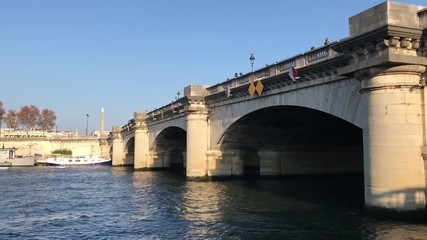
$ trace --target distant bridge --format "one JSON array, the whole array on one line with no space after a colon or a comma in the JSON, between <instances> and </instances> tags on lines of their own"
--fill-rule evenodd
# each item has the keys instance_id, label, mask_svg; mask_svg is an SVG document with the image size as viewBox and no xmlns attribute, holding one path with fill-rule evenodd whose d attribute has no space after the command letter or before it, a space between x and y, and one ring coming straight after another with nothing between
<instances>
[{"instance_id":1,"label":"distant bridge","mask_svg":"<svg viewBox=\"0 0 427 240\"><path fill-rule=\"evenodd\" d=\"M350 36L343 40L321 47L252 72L212 86L189 86L184 89L184 96L176 101L150 112L138 112L125 126L115 127L108 139L114 166L133 165L135 169L182 167L188 178L255 175L260 176L275 176L309 174L363 173L365 178L365 201L367 205L400 210L425 209L426 169L423 156L427 156L426 88L425 83L427 60L427 10L422 7L391 2L385 2L350 18ZM298 71L298 79L294 82L288 74L293 65Z\"/></svg>"}]
</instances>

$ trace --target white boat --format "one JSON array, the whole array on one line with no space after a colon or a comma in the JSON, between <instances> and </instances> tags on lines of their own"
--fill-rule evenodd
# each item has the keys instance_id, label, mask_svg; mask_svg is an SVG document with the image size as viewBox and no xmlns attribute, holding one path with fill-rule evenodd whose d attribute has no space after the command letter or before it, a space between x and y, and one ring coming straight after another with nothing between
<instances>
[{"instance_id":1,"label":"white boat","mask_svg":"<svg viewBox=\"0 0 427 240\"><path fill-rule=\"evenodd\" d=\"M81 166L96 165L100 165L111 166L112 162L111 159L104 159L98 156L72 156L57 155L49 157L48 157L45 162L46 165L51 166Z\"/></svg>"},{"instance_id":2,"label":"white boat","mask_svg":"<svg viewBox=\"0 0 427 240\"><path fill-rule=\"evenodd\" d=\"M9 169L9 168L11 165L11 163L6 161L2 162L0 162L0 170L2 170Z\"/></svg>"},{"instance_id":3,"label":"white boat","mask_svg":"<svg viewBox=\"0 0 427 240\"><path fill-rule=\"evenodd\" d=\"M2 147L4 148L0 148L0 166L5 167L15 167L20 166L18 167L30 166L34 166L35 164L34 157L30 156L22 157L16 156L16 148L6 148Z\"/></svg>"}]
</instances>

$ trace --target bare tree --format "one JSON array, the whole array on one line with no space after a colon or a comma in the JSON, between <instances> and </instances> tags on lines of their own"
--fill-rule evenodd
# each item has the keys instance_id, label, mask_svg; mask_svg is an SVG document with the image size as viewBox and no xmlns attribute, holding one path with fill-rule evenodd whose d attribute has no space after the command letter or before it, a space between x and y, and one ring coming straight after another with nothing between
<instances>
[{"instance_id":1,"label":"bare tree","mask_svg":"<svg viewBox=\"0 0 427 240\"><path fill-rule=\"evenodd\" d=\"M28 136L28 131L32 128L33 128L38 124L39 116L40 118L40 113L39 109L35 106L33 105L29 105L31 106L25 106L21 107L20 111L17 113L18 119L19 124L27 128L27 134Z\"/></svg>"},{"instance_id":2,"label":"bare tree","mask_svg":"<svg viewBox=\"0 0 427 240\"><path fill-rule=\"evenodd\" d=\"M7 112L5 120L7 127L13 129L17 129L19 127L17 115L16 111L12 109L11 109Z\"/></svg>"},{"instance_id":3,"label":"bare tree","mask_svg":"<svg viewBox=\"0 0 427 240\"><path fill-rule=\"evenodd\" d=\"M17 114L15 110L11 109L7 111L6 118L5 117L6 126L10 129L16 129L19 127ZM10 132L10 130L9 129L9 134Z\"/></svg>"},{"instance_id":4,"label":"bare tree","mask_svg":"<svg viewBox=\"0 0 427 240\"><path fill-rule=\"evenodd\" d=\"M2 123L4 118L5 110L3 107L3 103L4 102L0 101L0 138L1 136L1 129Z\"/></svg>"},{"instance_id":5,"label":"bare tree","mask_svg":"<svg viewBox=\"0 0 427 240\"><path fill-rule=\"evenodd\" d=\"M43 109L41 112L39 119L38 124L43 130L52 130L55 125L56 116L54 111L47 109Z\"/></svg>"}]
</instances>

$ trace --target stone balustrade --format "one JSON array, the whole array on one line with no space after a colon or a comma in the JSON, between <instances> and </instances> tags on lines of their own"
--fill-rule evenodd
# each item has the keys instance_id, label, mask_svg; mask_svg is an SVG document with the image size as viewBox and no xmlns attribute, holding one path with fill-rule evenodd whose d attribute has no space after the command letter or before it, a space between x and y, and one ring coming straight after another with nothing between
<instances>
[{"instance_id":1,"label":"stone balustrade","mask_svg":"<svg viewBox=\"0 0 427 240\"><path fill-rule=\"evenodd\" d=\"M301 68L338 56L336 55L342 55L334 51L332 48L338 41L325 46L318 48L314 49L310 51L273 64L249 73L241 75L229 80L217 84L207 88L208 92L208 95L216 94L216 93L225 91L226 86L233 88L249 84L252 81L262 80L268 78L270 78L288 73L293 65L296 69Z\"/></svg>"}]
</instances>

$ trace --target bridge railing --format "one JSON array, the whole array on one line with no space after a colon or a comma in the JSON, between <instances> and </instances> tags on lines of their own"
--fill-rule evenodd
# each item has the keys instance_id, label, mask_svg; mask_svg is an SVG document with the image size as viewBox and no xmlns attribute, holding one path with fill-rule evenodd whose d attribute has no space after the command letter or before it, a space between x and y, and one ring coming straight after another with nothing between
<instances>
[{"instance_id":1,"label":"bridge railing","mask_svg":"<svg viewBox=\"0 0 427 240\"><path fill-rule=\"evenodd\" d=\"M332 49L332 46L338 42L338 41L325 46L313 49L306 53L303 53L270 65L249 73L237 75L232 79L217 84L206 88L208 96L214 94L221 92L224 92L227 86L231 88L247 85L251 82L281 75L287 75L291 68L293 66L298 69L332 58L339 54ZM183 110L183 106L179 99L171 103L151 111L147 113L145 120L151 122L161 120L182 112ZM132 118L127 124L121 127L120 131L130 131L135 124Z\"/></svg>"},{"instance_id":2,"label":"bridge railing","mask_svg":"<svg viewBox=\"0 0 427 240\"><path fill-rule=\"evenodd\" d=\"M339 54L333 50L331 47L339 41L337 41L328 45L313 49L306 53L302 53L293 57L284 60L280 62L276 62L273 64L249 73L237 75L232 79L219 83L208 88L207 89L209 95L225 91L227 86L232 88L248 84L252 81L260 80L288 73L293 65L297 69L335 57Z\"/></svg>"},{"instance_id":3,"label":"bridge railing","mask_svg":"<svg viewBox=\"0 0 427 240\"><path fill-rule=\"evenodd\" d=\"M147 114L146 120L153 121L163 119L166 117L170 117L172 115L181 113L183 110L183 106L179 99L176 101L159 108L149 112Z\"/></svg>"}]
</instances>

